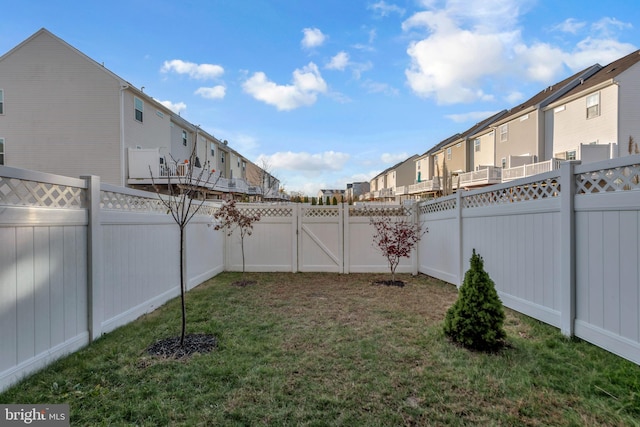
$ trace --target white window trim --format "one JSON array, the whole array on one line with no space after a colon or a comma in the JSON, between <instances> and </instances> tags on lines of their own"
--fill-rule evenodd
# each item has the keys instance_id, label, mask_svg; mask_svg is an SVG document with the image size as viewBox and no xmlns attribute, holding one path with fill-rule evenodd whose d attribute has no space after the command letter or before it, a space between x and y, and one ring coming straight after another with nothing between
<instances>
[{"instance_id":1,"label":"white window trim","mask_svg":"<svg viewBox=\"0 0 640 427\"><path fill-rule=\"evenodd\" d=\"M134 120L140 123L143 123L144 119L144 101L140 98L134 96ZM140 120L138 120L137 113L139 110L140 112ZM138 109L137 104L136 106L138 100L139 102L141 107L142 108Z\"/></svg>"},{"instance_id":2,"label":"white window trim","mask_svg":"<svg viewBox=\"0 0 640 427\"><path fill-rule=\"evenodd\" d=\"M5 111L4 104L4 90L2 89L0 89L0 115L4 115L4 109Z\"/></svg>"},{"instance_id":3,"label":"white window trim","mask_svg":"<svg viewBox=\"0 0 640 427\"><path fill-rule=\"evenodd\" d=\"M450 147L449 148L448 147L446 152L447 158L447 160L451 160L452 158L452 148Z\"/></svg>"},{"instance_id":4,"label":"white window trim","mask_svg":"<svg viewBox=\"0 0 640 427\"><path fill-rule=\"evenodd\" d=\"M507 142L508 140L508 124L504 124L500 126L500 142Z\"/></svg>"},{"instance_id":5,"label":"white window trim","mask_svg":"<svg viewBox=\"0 0 640 427\"><path fill-rule=\"evenodd\" d=\"M188 136L186 130L182 130L182 145L184 146L188 146Z\"/></svg>"},{"instance_id":6,"label":"white window trim","mask_svg":"<svg viewBox=\"0 0 640 427\"><path fill-rule=\"evenodd\" d=\"M589 119L594 118L600 116L601 109L600 106L600 91L595 93L591 94L586 97L586 118ZM590 108L593 111L590 115ZM592 102L595 98L596 102Z\"/></svg>"},{"instance_id":7,"label":"white window trim","mask_svg":"<svg viewBox=\"0 0 640 427\"><path fill-rule=\"evenodd\" d=\"M480 152L481 150L481 140L478 138L477 137L474 141L474 152Z\"/></svg>"},{"instance_id":8,"label":"white window trim","mask_svg":"<svg viewBox=\"0 0 640 427\"><path fill-rule=\"evenodd\" d=\"M1 158L0 165L6 165L6 143L5 138L0 137L0 146L1 144L0 151L0 156Z\"/></svg>"}]
</instances>

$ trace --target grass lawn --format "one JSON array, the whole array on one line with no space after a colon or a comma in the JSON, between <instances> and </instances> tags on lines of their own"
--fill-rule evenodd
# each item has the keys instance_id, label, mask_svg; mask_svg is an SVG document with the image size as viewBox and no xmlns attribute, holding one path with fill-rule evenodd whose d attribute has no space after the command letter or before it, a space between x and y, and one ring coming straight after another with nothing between
<instances>
[{"instance_id":1,"label":"grass lawn","mask_svg":"<svg viewBox=\"0 0 640 427\"><path fill-rule=\"evenodd\" d=\"M563 338L558 330L508 310L506 322L509 346L496 355L471 352L449 342L441 331L445 312L457 297L455 287L425 276L397 275L408 284L404 288L372 285L372 281L387 276L362 274L280 273L246 274L259 284L240 288L230 284L241 277L236 273L224 273L194 289L187 296L187 333L210 333L219 338L217 351L196 355L187 360L167 360L145 355L145 349L157 340L177 335L180 329L179 299L107 335L86 348L54 364L0 395L0 403L70 403L72 425L213 425L340 426L465 425L524 425L539 426L640 425L640 367L580 340Z\"/></svg>"}]
</instances>

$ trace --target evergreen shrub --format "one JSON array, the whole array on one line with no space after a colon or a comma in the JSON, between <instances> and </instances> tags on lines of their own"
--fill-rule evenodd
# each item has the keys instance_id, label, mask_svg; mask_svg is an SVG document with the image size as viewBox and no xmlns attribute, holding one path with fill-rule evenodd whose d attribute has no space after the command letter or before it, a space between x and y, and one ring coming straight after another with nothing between
<instances>
[{"instance_id":1,"label":"evergreen shrub","mask_svg":"<svg viewBox=\"0 0 640 427\"><path fill-rule=\"evenodd\" d=\"M458 299L446 313L444 325L444 333L454 341L470 349L485 351L493 351L503 346L506 334L503 328L505 316L502 304L495 289L495 284L483 267L483 258L474 251L470 261L470 268L465 274L463 283L459 290Z\"/></svg>"}]
</instances>

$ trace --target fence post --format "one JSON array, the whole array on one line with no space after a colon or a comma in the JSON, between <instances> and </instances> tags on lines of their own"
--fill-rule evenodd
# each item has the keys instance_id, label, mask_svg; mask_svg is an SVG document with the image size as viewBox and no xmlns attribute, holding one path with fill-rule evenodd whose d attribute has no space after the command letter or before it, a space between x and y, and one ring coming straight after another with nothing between
<instances>
[{"instance_id":1,"label":"fence post","mask_svg":"<svg viewBox=\"0 0 640 427\"><path fill-rule=\"evenodd\" d=\"M100 176L89 175L91 176L80 176L87 182L88 216L87 241L87 284L88 318L90 340L93 341L100 337L102 333L102 323L104 315L103 301L104 301L103 293L102 268L103 261L102 250L102 227L100 221Z\"/></svg>"},{"instance_id":2,"label":"fence post","mask_svg":"<svg viewBox=\"0 0 640 427\"><path fill-rule=\"evenodd\" d=\"M343 227L342 231L343 237L342 239L343 243L343 254L342 258L343 270L342 272L349 275L350 271L350 210L349 204L343 201L342 205L343 215Z\"/></svg>"},{"instance_id":3,"label":"fence post","mask_svg":"<svg viewBox=\"0 0 640 427\"><path fill-rule=\"evenodd\" d=\"M462 284L465 270L464 269L464 256L463 252L464 248L463 241L462 213L462 200L461 191L457 190L456 193L456 204L455 208L457 225L456 230L458 235L453 237L457 238L456 239L456 243L457 249L455 252L458 256L458 277L456 285L459 289Z\"/></svg>"},{"instance_id":4,"label":"fence post","mask_svg":"<svg viewBox=\"0 0 640 427\"><path fill-rule=\"evenodd\" d=\"M412 275L414 276L418 275L419 271L418 272L419 266L419 241L415 246L412 252ZM411 203L412 220L415 227L419 227L420 231L424 232L420 224L419 219L419 206L418 202L414 200ZM425 235L420 235L421 239Z\"/></svg>"},{"instance_id":5,"label":"fence post","mask_svg":"<svg viewBox=\"0 0 640 427\"><path fill-rule=\"evenodd\" d=\"M561 313L560 328L563 335L568 336L573 336L574 331L576 288L575 277L575 220L574 201L575 197L574 170L575 165L581 163L575 161L561 162L560 171L560 204L561 246L560 250L561 272L560 282L561 290L561 298L560 307Z\"/></svg>"}]
</instances>

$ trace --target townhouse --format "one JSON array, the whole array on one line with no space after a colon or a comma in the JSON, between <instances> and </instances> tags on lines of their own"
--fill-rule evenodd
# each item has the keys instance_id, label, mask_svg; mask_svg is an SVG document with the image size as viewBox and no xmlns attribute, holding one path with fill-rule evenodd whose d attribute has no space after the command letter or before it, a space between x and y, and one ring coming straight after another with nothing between
<instances>
[{"instance_id":1,"label":"townhouse","mask_svg":"<svg viewBox=\"0 0 640 427\"><path fill-rule=\"evenodd\" d=\"M415 172L415 161L419 155L415 154L405 160L398 163L376 175L370 182L370 191L361 196L361 200L378 201L391 203L393 202L398 203L408 198L408 186L414 182Z\"/></svg>"},{"instance_id":2,"label":"townhouse","mask_svg":"<svg viewBox=\"0 0 640 427\"><path fill-rule=\"evenodd\" d=\"M545 120L545 150L555 158L563 160L580 160L584 163L639 153L637 142L640 142L640 101L640 51L636 51L602 68L591 77L582 81L562 97L547 105L544 110Z\"/></svg>"},{"instance_id":3,"label":"townhouse","mask_svg":"<svg viewBox=\"0 0 640 427\"><path fill-rule=\"evenodd\" d=\"M245 198L254 195L265 197L257 182L252 182L247 171L251 162L217 138L173 112L144 92L53 34L43 28L0 57L0 164L68 176L99 175L103 183L149 189L154 179L155 184L168 184L172 177L174 182L191 169L214 171L210 184L202 186L201 193L210 198L230 197ZM279 182L272 176L269 189L279 187ZM270 191L268 195L279 198L279 191Z\"/></svg>"}]
</instances>

